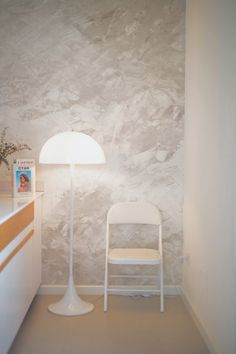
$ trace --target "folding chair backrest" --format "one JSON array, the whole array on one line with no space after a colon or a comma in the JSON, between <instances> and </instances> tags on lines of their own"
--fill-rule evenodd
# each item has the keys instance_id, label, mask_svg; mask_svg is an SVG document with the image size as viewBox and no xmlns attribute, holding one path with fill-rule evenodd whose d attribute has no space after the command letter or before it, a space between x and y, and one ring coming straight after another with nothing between
<instances>
[{"instance_id":1,"label":"folding chair backrest","mask_svg":"<svg viewBox=\"0 0 236 354\"><path fill-rule=\"evenodd\" d=\"M107 224L142 224L161 225L161 216L159 210L152 204L148 202L122 202L113 205L110 209L107 215Z\"/></svg>"}]
</instances>

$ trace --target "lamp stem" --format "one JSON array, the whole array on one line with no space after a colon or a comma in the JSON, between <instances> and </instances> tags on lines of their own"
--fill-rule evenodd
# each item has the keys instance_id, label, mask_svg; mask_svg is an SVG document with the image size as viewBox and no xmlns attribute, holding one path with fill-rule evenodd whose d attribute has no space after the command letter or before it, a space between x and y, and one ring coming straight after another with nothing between
<instances>
[{"instance_id":1,"label":"lamp stem","mask_svg":"<svg viewBox=\"0 0 236 354\"><path fill-rule=\"evenodd\" d=\"M74 176L75 166L74 164L70 164L70 228L69 232L70 236L70 240L69 261L69 277L73 279L73 257L74 233Z\"/></svg>"},{"instance_id":2,"label":"lamp stem","mask_svg":"<svg viewBox=\"0 0 236 354\"><path fill-rule=\"evenodd\" d=\"M82 300L77 294L74 282L73 275L73 262L74 228L74 177L75 165L70 163L70 211L69 228L70 226L69 233L69 274L68 285L65 293L63 297L60 301L49 306L49 311L58 315L71 316L81 315L89 312L93 310L94 306L87 302Z\"/></svg>"}]
</instances>

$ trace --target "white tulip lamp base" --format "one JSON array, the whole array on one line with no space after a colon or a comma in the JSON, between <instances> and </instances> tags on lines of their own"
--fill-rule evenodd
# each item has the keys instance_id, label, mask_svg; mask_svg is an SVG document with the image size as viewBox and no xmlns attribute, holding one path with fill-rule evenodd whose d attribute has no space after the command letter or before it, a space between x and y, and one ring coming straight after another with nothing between
<instances>
[{"instance_id":1,"label":"white tulip lamp base","mask_svg":"<svg viewBox=\"0 0 236 354\"><path fill-rule=\"evenodd\" d=\"M58 315L67 316L73 316L82 315L90 312L94 309L94 305L88 302L84 301L78 296L75 288L73 283L69 284L65 294L62 299L58 302L49 305L48 310L53 313Z\"/></svg>"}]
</instances>

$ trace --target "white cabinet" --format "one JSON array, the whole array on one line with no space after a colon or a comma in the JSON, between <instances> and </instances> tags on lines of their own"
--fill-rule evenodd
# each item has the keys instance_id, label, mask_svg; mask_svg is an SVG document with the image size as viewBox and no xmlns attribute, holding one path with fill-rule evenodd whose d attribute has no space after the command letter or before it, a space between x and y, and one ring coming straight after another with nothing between
<instances>
[{"instance_id":1,"label":"white cabinet","mask_svg":"<svg viewBox=\"0 0 236 354\"><path fill-rule=\"evenodd\" d=\"M0 198L0 210L5 213L4 217L0 215L0 354L6 354L20 326L41 282L41 195L29 200L21 201L20 205L12 205L8 215L6 209L6 204L11 202ZM5 205L1 209L1 203Z\"/></svg>"},{"instance_id":2,"label":"white cabinet","mask_svg":"<svg viewBox=\"0 0 236 354\"><path fill-rule=\"evenodd\" d=\"M34 211L34 235L32 238L32 242L33 264L33 278L32 282L34 295L37 291L41 282L41 226L42 204L42 198L37 198L36 201Z\"/></svg>"}]
</instances>

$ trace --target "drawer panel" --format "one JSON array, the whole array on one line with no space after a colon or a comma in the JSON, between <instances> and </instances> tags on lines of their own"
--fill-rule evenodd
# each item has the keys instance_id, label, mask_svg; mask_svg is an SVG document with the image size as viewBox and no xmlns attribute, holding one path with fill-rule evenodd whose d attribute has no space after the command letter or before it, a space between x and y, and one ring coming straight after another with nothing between
<instances>
[{"instance_id":1,"label":"drawer panel","mask_svg":"<svg viewBox=\"0 0 236 354\"><path fill-rule=\"evenodd\" d=\"M33 298L34 294L32 290L32 279L33 275L32 258L33 257L32 250L32 238L30 238L3 270L0 274L0 312L1 316L0 321L0 354L7 354L8 350L21 324Z\"/></svg>"},{"instance_id":2,"label":"drawer panel","mask_svg":"<svg viewBox=\"0 0 236 354\"><path fill-rule=\"evenodd\" d=\"M0 274L7 265L13 258L21 249L26 243L33 235L34 234L34 230L31 230L24 238L15 248L1 264L0 262Z\"/></svg>"},{"instance_id":3,"label":"drawer panel","mask_svg":"<svg viewBox=\"0 0 236 354\"><path fill-rule=\"evenodd\" d=\"M33 221L34 217L34 201L27 206L2 224L0 226L0 251L1 251L29 224Z\"/></svg>"}]
</instances>

